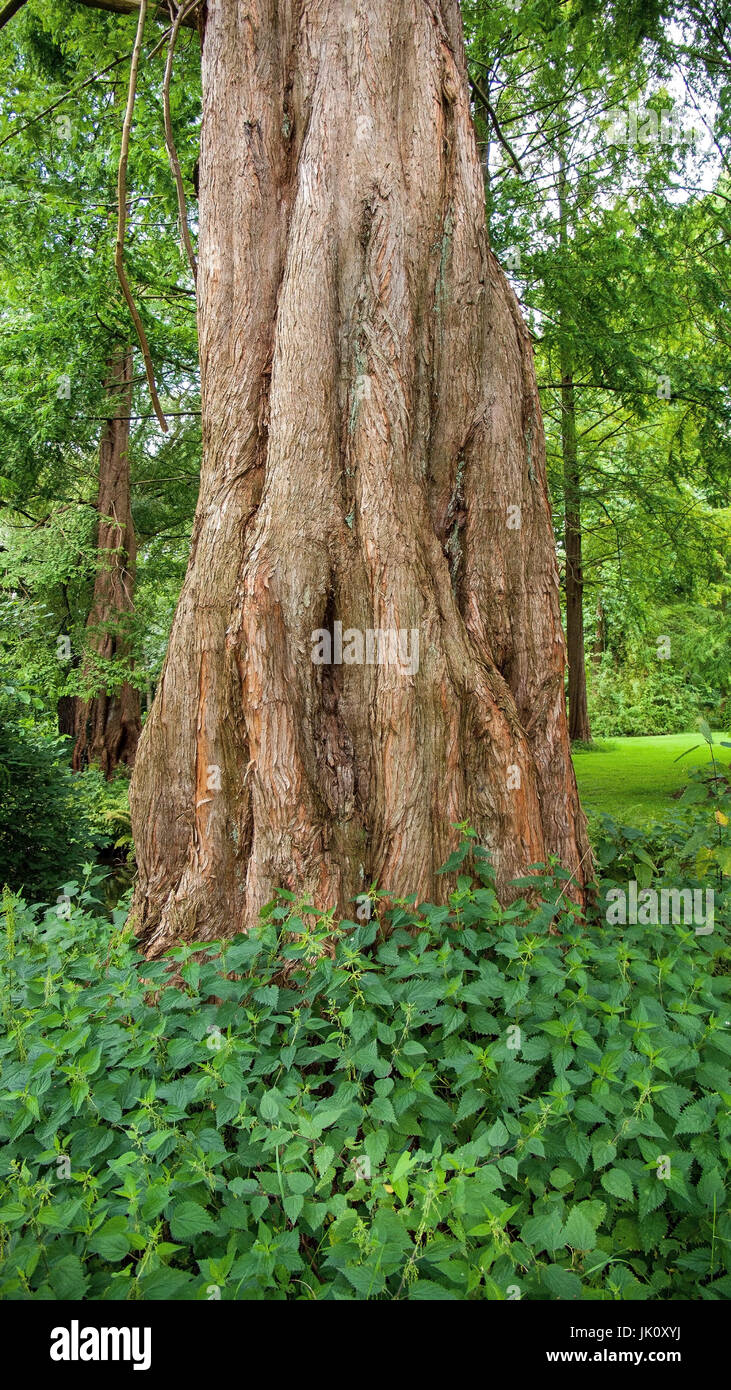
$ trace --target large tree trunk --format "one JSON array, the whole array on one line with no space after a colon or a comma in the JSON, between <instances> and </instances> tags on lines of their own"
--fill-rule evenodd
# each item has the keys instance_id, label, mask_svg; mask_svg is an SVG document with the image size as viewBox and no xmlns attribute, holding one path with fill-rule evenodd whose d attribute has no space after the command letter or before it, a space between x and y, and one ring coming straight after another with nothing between
<instances>
[{"instance_id":1,"label":"large tree trunk","mask_svg":"<svg viewBox=\"0 0 731 1390\"><path fill-rule=\"evenodd\" d=\"M120 763L133 766L141 729L139 692L125 680L118 689L107 689L100 679L98 660L110 661L127 653L126 627L133 610L136 555L136 541L131 510L128 449L133 365L131 348L110 358L106 387L115 404L102 432L99 459L97 566L92 604L86 628L84 678L99 681L98 690L89 698L77 698L75 708L75 744L71 763L75 771L90 763L98 764L108 779Z\"/></svg>"},{"instance_id":2,"label":"large tree trunk","mask_svg":"<svg viewBox=\"0 0 731 1390\"><path fill-rule=\"evenodd\" d=\"M564 653L540 414L529 339L516 302L487 244L482 184L470 114L458 0L255 0L208 0L203 59L199 291L204 453L192 552L160 685L145 729L132 785L132 813L140 872L133 914L148 954L157 955L177 939L209 939L251 926L278 885L342 912L365 884L442 901L450 885L437 871L459 838L454 822L469 820L492 853L500 892L532 862L557 854L582 887L588 847L569 752L563 693ZM419 663L315 664L312 633L342 628L418 631Z\"/></svg>"}]
</instances>

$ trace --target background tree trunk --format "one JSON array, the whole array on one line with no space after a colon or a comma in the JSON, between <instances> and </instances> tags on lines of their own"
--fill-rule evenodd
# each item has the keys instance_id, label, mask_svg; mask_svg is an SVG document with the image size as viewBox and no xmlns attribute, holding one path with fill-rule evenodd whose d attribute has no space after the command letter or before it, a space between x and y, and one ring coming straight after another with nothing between
<instances>
[{"instance_id":1,"label":"background tree trunk","mask_svg":"<svg viewBox=\"0 0 731 1390\"><path fill-rule=\"evenodd\" d=\"M577 449L573 377L564 358L562 362L561 424L563 458L566 574L565 582L566 602L566 627L568 658L568 691L569 735L571 740L592 741L588 711L585 654L583 604L584 587L583 572L580 476Z\"/></svg>"},{"instance_id":2,"label":"background tree trunk","mask_svg":"<svg viewBox=\"0 0 731 1390\"><path fill-rule=\"evenodd\" d=\"M107 390L116 403L104 427L100 443L99 464L97 567L92 604L87 623L85 674L94 676L96 656L108 661L127 653L125 626L133 610L136 551L136 541L131 510L128 449L133 363L130 347L110 358ZM72 760L74 771L90 763L98 764L108 779L121 762L133 766L141 728L139 692L126 681L116 690L109 691L102 686L90 699L77 698L75 706L75 743Z\"/></svg>"},{"instance_id":3,"label":"background tree trunk","mask_svg":"<svg viewBox=\"0 0 731 1390\"><path fill-rule=\"evenodd\" d=\"M59 734L69 738L71 742L71 755L73 759L73 748L77 733L77 718L78 696L74 695L61 695L57 702L57 725ZM66 583L60 585L70 629L73 624L73 620ZM70 666L72 670L78 668L81 659L78 653L72 653L70 660Z\"/></svg>"},{"instance_id":4,"label":"background tree trunk","mask_svg":"<svg viewBox=\"0 0 731 1390\"><path fill-rule=\"evenodd\" d=\"M599 597L596 606L596 620L595 635L592 650L592 656L597 663L605 652L607 645L607 623L604 608L601 597Z\"/></svg>"},{"instance_id":5,"label":"background tree trunk","mask_svg":"<svg viewBox=\"0 0 731 1390\"><path fill-rule=\"evenodd\" d=\"M71 695L62 695L57 702L57 725L59 734L66 736L75 740L77 735L77 713L78 697Z\"/></svg>"},{"instance_id":6,"label":"background tree trunk","mask_svg":"<svg viewBox=\"0 0 731 1390\"><path fill-rule=\"evenodd\" d=\"M569 736L571 740L592 741L588 713L583 616L584 579L583 574L581 504L581 483L577 441L573 368L570 346L566 336L562 336L560 349L561 391L561 433L564 491L564 535L566 562L565 588L566 604L566 629L568 664L568 692ZM561 143L559 157L559 172L557 189L559 209L559 242L562 249L568 246L568 201L564 151Z\"/></svg>"},{"instance_id":7,"label":"background tree trunk","mask_svg":"<svg viewBox=\"0 0 731 1390\"><path fill-rule=\"evenodd\" d=\"M569 752L563 693L564 652L541 423L529 338L513 295L487 244L483 189L472 124L457 0L256 0L209 0L203 50L203 121L200 166L199 320L203 403L203 467L190 561L160 684L142 739L130 797L140 876L133 914L151 956L180 939L208 939L250 926L278 885L345 912L354 895L374 881L382 888L442 901L451 884L435 873L459 838L452 824L468 819L492 854L501 895L526 865L556 853L582 886L588 850ZM418 671L392 664L312 664L312 634L339 621L345 628L419 631Z\"/></svg>"}]
</instances>

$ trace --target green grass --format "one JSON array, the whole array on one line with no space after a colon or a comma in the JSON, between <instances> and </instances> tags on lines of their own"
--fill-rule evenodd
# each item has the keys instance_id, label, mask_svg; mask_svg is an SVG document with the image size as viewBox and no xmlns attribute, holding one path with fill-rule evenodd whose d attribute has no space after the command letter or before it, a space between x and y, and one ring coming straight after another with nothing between
<instances>
[{"instance_id":1,"label":"green grass","mask_svg":"<svg viewBox=\"0 0 731 1390\"><path fill-rule=\"evenodd\" d=\"M610 741L599 741L599 751L575 751L573 757L582 802L588 814L606 812L621 823L646 826L659 819L676 804L672 799L672 793L686 785L690 768L708 764L710 751L698 732L675 735L615 738ZM727 766L731 758L731 750L717 747L717 757ZM700 744L694 752L688 754L679 762L675 761L681 752ZM729 740L729 734L714 734L714 747L722 737Z\"/></svg>"}]
</instances>

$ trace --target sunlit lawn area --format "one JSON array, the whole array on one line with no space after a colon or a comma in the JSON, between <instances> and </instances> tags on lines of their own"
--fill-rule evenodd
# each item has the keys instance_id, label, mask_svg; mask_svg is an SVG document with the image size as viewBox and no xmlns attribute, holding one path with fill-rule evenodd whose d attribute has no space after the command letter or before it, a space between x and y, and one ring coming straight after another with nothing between
<instances>
[{"instance_id":1,"label":"sunlit lawn area","mask_svg":"<svg viewBox=\"0 0 731 1390\"><path fill-rule=\"evenodd\" d=\"M708 764L710 751L698 732L674 735L614 738L606 741L598 740L599 752L574 752L574 763L582 801L588 814L594 814L602 810L624 824L646 825L659 818L673 805L672 793L685 785L691 768ZM726 767L731 760L731 749L715 746L713 751ZM714 733L714 746L721 738L731 739L731 735ZM695 745L700 745L679 761L675 761L684 750L693 749Z\"/></svg>"}]
</instances>

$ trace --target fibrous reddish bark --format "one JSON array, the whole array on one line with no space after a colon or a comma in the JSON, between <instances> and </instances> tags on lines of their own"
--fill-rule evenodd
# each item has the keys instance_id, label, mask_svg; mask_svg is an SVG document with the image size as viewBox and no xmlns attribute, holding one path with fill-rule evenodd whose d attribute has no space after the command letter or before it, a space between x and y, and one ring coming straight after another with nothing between
<instances>
[{"instance_id":1,"label":"fibrous reddish bark","mask_svg":"<svg viewBox=\"0 0 731 1390\"><path fill-rule=\"evenodd\" d=\"M343 911L365 884L441 900L450 885L435 873L459 838L453 823L468 819L492 854L501 894L527 865L555 853L583 885L588 845L570 760L563 697L564 653L540 414L530 344L516 301L487 245L481 175L471 121L458 0L209 0L203 50L203 120L200 171L199 319L203 404L203 467L190 562L157 695L145 729L132 785L132 815L140 871L133 916L151 956L180 939L204 940L250 927L278 885ZM344 629L419 631L419 670L400 664L315 664L312 633Z\"/></svg>"},{"instance_id":2,"label":"fibrous reddish bark","mask_svg":"<svg viewBox=\"0 0 731 1390\"><path fill-rule=\"evenodd\" d=\"M108 364L107 390L115 405L105 424L100 442L99 463L97 566L92 604L87 623L85 645L87 655L81 667L86 681L95 679L97 658L109 661L127 654L127 635L124 628L133 610L136 551L136 541L131 509L128 449L133 367L131 348L113 355ZM120 763L133 766L141 729L139 692L126 680L117 688L100 687L89 697L75 699L75 742L72 759L74 771L90 763L99 765L108 779Z\"/></svg>"}]
</instances>

